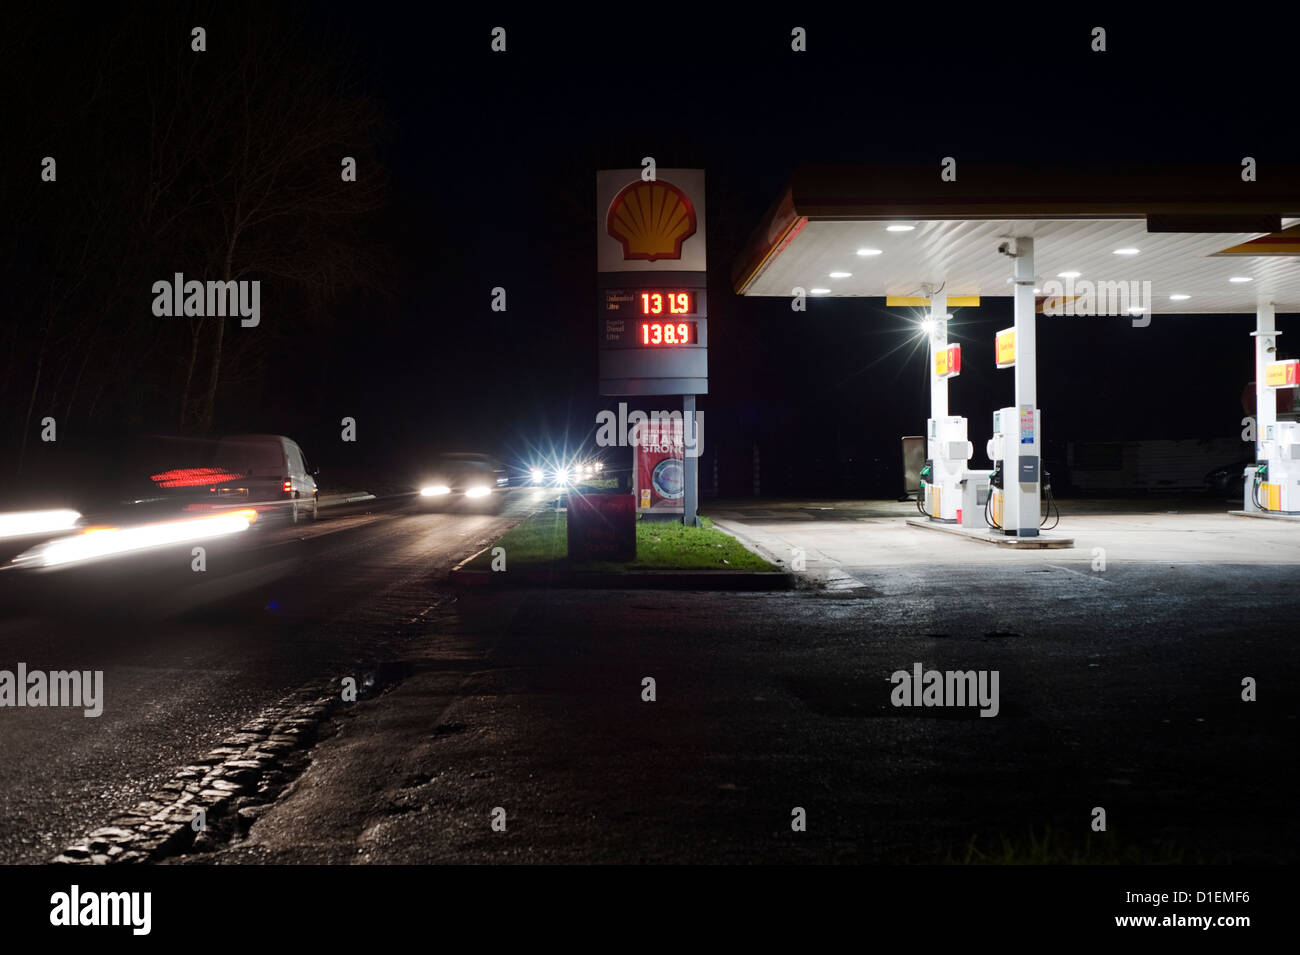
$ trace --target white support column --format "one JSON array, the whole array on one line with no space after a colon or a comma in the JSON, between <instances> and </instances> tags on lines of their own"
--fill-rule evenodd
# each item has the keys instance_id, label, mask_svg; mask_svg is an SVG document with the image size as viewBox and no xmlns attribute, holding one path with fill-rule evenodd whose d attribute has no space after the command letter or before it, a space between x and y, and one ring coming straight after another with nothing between
<instances>
[{"instance_id":1,"label":"white support column","mask_svg":"<svg viewBox=\"0 0 1300 955\"><path fill-rule=\"evenodd\" d=\"M930 320L932 327L929 337L929 375L931 392L930 413L931 420L940 421L948 416L948 382L946 378L939 377L936 370L936 355L948 346L947 325L946 293L933 293L931 297Z\"/></svg>"},{"instance_id":2,"label":"white support column","mask_svg":"<svg viewBox=\"0 0 1300 955\"><path fill-rule=\"evenodd\" d=\"M1017 238L1014 269L1015 387L1015 403L1018 419L1017 427L1007 435L1004 474L1005 507L1003 524L1005 531L1023 537L1037 536L1039 532L1042 434L1036 400L1036 337L1034 243L1031 238Z\"/></svg>"},{"instance_id":3,"label":"white support column","mask_svg":"<svg viewBox=\"0 0 1300 955\"><path fill-rule=\"evenodd\" d=\"M946 507L946 463L943 457L943 443L945 436L945 424L948 412L948 382L937 374L936 357L947 344L946 329L946 294L925 290L930 297L930 313L928 319L928 375L930 386L930 412L926 430L926 458L930 469L925 488L924 503L925 512L932 519L944 519Z\"/></svg>"},{"instance_id":4,"label":"white support column","mask_svg":"<svg viewBox=\"0 0 1300 955\"><path fill-rule=\"evenodd\" d=\"M1257 305L1255 338L1256 433L1255 450L1256 462L1263 462L1269 457L1265 445L1277 423L1276 400L1276 390L1265 386L1265 366L1269 363L1278 360L1276 351L1277 337L1280 333L1276 331L1275 305L1271 302L1259 301Z\"/></svg>"},{"instance_id":5,"label":"white support column","mask_svg":"<svg viewBox=\"0 0 1300 955\"><path fill-rule=\"evenodd\" d=\"M927 423L927 459L932 469L926 485L925 509L930 518L953 524L962 518L962 477L970 456L970 449L967 439L967 423L964 417L949 415L949 379L938 375L936 359L949 347L947 332L947 295L940 293L928 293L930 298L929 332L929 378L931 390L930 417Z\"/></svg>"}]
</instances>

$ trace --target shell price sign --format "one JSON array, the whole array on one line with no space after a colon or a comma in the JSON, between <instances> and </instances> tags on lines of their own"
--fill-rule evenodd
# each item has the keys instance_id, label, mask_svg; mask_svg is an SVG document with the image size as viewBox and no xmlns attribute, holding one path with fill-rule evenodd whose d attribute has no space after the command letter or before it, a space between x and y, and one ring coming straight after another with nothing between
<instances>
[{"instance_id":1,"label":"shell price sign","mask_svg":"<svg viewBox=\"0 0 1300 955\"><path fill-rule=\"evenodd\" d=\"M707 395L707 282L704 171L696 169L647 169L602 170L597 173L597 292L599 359L599 390L601 395Z\"/></svg>"},{"instance_id":2,"label":"shell price sign","mask_svg":"<svg viewBox=\"0 0 1300 955\"><path fill-rule=\"evenodd\" d=\"M1001 368L1011 367L1015 365L1015 328L998 331L995 337L995 359L996 367Z\"/></svg>"},{"instance_id":3,"label":"shell price sign","mask_svg":"<svg viewBox=\"0 0 1300 955\"><path fill-rule=\"evenodd\" d=\"M1270 387L1293 387L1300 383L1300 360L1296 359L1268 363L1265 367L1265 386Z\"/></svg>"}]
</instances>

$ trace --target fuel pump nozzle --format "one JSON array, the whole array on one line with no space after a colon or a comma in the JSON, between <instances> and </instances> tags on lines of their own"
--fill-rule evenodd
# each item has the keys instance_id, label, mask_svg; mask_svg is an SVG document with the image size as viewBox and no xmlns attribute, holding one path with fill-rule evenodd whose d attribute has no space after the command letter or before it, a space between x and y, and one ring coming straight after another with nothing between
<instances>
[{"instance_id":1,"label":"fuel pump nozzle","mask_svg":"<svg viewBox=\"0 0 1300 955\"><path fill-rule=\"evenodd\" d=\"M925 503L927 496L927 485L933 482L933 460L927 460L919 472L919 491L917 499L917 508L919 514L926 515Z\"/></svg>"},{"instance_id":2,"label":"fuel pump nozzle","mask_svg":"<svg viewBox=\"0 0 1300 955\"><path fill-rule=\"evenodd\" d=\"M1251 492L1256 509L1263 511L1267 511L1268 509L1261 497L1261 485L1268 483L1268 474L1269 466L1267 461L1260 463L1255 471Z\"/></svg>"}]
</instances>

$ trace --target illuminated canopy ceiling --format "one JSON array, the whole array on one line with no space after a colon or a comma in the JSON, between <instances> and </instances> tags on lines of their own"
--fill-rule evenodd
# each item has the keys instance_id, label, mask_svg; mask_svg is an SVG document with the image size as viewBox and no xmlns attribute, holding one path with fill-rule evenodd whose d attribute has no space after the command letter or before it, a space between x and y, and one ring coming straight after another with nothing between
<instances>
[{"instance_id":1,"label":"illuminated canopy ceiling","mask_svg":"<svg viewBox=\"0 0 1300 955\"><path fill-rule=\"evenodd\" d=\"M733 285L740 295L790 297L796 287L824 296L923 296L926 285L952 296L1010 296L1011 260L997 252L1000 241L1011 236L1035 238L1035 273L1042 283L1067 281L1060 273L1079 272L1074 282L1151 282L1151 312L1254 312L1259 299L1272 301L1280 311L1300 310L1300 167L1259 166L1257 182L1243 182L1237 166L959 166L957 182L943 182L937 162L933 167L811 167L800 170L760 224L733 270Z\"/></svg>"}]
</instances>

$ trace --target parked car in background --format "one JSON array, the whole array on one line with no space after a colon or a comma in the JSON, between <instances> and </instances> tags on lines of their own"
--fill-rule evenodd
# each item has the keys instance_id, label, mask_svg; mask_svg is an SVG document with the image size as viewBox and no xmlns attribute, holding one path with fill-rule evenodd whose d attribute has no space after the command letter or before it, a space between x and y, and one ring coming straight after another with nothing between
<instances>
[{"instance_id":1,"label":"parked car in background","mask_svg":"<svg viewBox=\"0 0 1300 955\"><path fill-rule=\"evenodd\" d=\"M1243 500L1245 480L1244 473L1246 468L1254 463L1254 458L1244 458L1239 461L1213 470L1207 473L1204 478L1205 489L1207 494L1234 501L1240 506Z\"/></svg>"}]
</instances>

